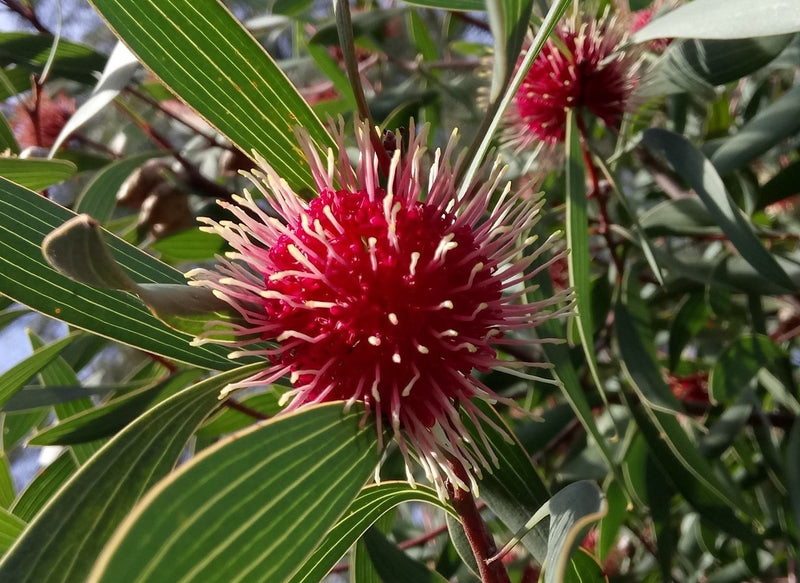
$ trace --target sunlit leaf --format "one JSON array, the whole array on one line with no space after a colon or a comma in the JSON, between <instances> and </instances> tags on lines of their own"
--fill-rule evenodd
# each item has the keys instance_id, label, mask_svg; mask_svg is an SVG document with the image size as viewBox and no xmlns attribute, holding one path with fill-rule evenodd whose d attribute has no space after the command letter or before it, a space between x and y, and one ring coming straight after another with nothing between
<instances>
[{"instance_id":1,"label":"sunlit leaf","mask_svg":"<svg viewBox=\"0 0 800 583\"><path fill-rule=\"evenodd\" d=\"M144 0L133 3L122 0L91 0L93 5L115 32L156 76L246 154L255 151L265 158L284 179L295 188L314 186L310 171L294 139L294 126L303 126L320 149L333 146L333 141L312 110L266 52L219 2L212 0Z\"/></svg>"},{"instance_id":2,"label":"sunlit leaf","mask_svg":"<svg viewBox=\"0 0 800 583\"><path fill-rule=\"evenodd\" d=\"M140 417L110 441L64 485L30 524L0 565L0 580L23 582L46 581L53 583L83 581L109 537L139 499L162 477L171 471L189 438L201 422L218 404L219 391L228 383L239 380L257 370L251 366L224 373L182 391Z\"/></svg>"},{"instance_id":3,"label":"sunlit leaf","mask_svg":"<svg viewBox=\"0 0 800 583\"><path fill-rule=\"evenodd\" d=\"M124 522L90 575L91 582L176 581L200 577L208 583L241 580L256 582L284 581L295 572L351 503L378 462L377 435L374 424L358 425L363 411L342 412L342 403L336 402L299 411L244 430L207 449L159 484Z\"/></svg>"}]
</instances>

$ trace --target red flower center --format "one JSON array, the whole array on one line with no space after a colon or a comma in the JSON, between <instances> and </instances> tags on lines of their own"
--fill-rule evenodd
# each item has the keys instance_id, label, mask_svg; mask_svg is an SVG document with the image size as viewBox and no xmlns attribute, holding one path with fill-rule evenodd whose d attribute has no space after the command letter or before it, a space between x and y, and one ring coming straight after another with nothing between
<instances>
[{"instance_id":1,"label":"red flower center","mask_svg":"<svg viewBox=\"0 0 800 583\"><path fill-rule=\"evenodd\" d=\"M399 199L386 199L384 191L378 188L373 201L364 190L356 192L326 190L311 202L301 221L271 247L268 255L278 271L265 275L266 297L262 302L269 320L287 332L277 338L288 348L275 359L292 368L294 386L312 389L312 395L327 400L350 399L355 393L385 415L398 409L391 404L404 397L400 415L411 413L426 426L432 426L443 409L431 392L451 398L470 397L452 373L468 376L474 368L482 368L477 358L496 355L488 342L499 314L493 306L501 296L501 286L468 227L455 227L455 216L420 202L409 205Z\"/></svg>"}]
</instances>

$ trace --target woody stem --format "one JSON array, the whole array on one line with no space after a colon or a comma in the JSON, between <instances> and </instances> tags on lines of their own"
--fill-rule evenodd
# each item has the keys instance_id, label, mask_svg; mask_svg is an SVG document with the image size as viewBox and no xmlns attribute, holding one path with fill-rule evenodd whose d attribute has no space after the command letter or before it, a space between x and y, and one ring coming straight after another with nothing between
<instances>
[{"instance_id":1,"label":"woody stem","mask_svg":"<svg viewBox=\"0 0 800 583\"><path fill-rule=\"evenodd\" d=\"M487 560L498 552L492 536L481 516L474 497L469 490L465 490L453 484L448 484L448 491L450 501L460 518L468 541L477 563L482 583L511 583L502 561L494 561L490 562ZM466 471L460 461L450 458L449 463L455 475L464 483L469 483L469 478Z\"/></svg>"}]
</instances>

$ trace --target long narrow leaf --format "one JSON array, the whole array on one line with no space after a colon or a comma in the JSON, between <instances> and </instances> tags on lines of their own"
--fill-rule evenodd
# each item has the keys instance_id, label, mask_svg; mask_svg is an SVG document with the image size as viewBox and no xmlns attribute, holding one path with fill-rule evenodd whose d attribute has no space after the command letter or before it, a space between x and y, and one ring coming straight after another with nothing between
<instances>
[{"instance_id":1,"label":"long narrow leaf","mask_svg":"<svg viewBox=\"0 0 800 583\"><path fill-rule=\"evenodd\" d=\"M442 503L433 489L420 486L412 489L407 482L385 482L378 485L372 485L364 488L352 504L345 515L325 536L312 555L307 558L303 566L287 583L316 583L322 580L336 563L369 527L384 514L401 503L415 501L437 506L455 516L451 507Z\"/></svg>"},{"instance_id":2,"label":"long narrow leaf","mask_svg":"<svg viewBox=\"0 0 800 583\"><path fill-rule=\"evenodd\" d=\"M252 365L222 374L182 391L142 416L105 445L56 495L29 526L0 565L0 580L18 583L68 583L84 581L101 550L117 526L146 491L171 470L189 438L203 420L218 404L218 392L228 383L237 381L254 372L256 368Z\"/></svg>"},{"instance_id":3,"label":"long narrow leaf","mask_svg":"<svg viewBox=\"0 0 800 583\"><path fill-rule=\"evenodd\" d=\"M226 370L236 365L227 358L227 350L219 346L190 347L191 336L172 330L152 315L138 299L128 293L98 289L75 282L63 276L46 263L41 251L41 245L45 236L75 215L70 211L35 193L0 178L0 293L45 314L92 332L163 356L209 369ZM108 242L120 264L135 281L142 283L186 283L182 274L122 240L109 235Z\"/></svg>"},{"instance_id":4,"label":"long narrow leaf","mask_svg":"<svg viewBox=\"0 0 800 583\"><path fill-rule=\"evenodd\" d=\"M326 148L334 144L319 120L288 79L262 47L217 0L91 0L109 25L153 73L162 79L166 85L244 152L249 153L254 150L264 157L289 184L297 188L314 184L307 164L301 163L302 157L294 138L294 127L300 125L306 128L318 146Z\"/></svg>"},{"instance_id":5,"label":"long narrow leaf","mask_svg":"<svg viewBox=\"0 0 800 583\"><path fill-rule=\"evenodd\" d=\"M300 565L350 504L378 462L377 435L374 425L358 423L363 411L343 413L341 402L314 407L266 422L237 433L199 455L165 480L139 505L120 528L93 571L89 581L121 583L166 581L177 583L195 581L227 583L285 581Z\"/></svg>"}]
</instances>

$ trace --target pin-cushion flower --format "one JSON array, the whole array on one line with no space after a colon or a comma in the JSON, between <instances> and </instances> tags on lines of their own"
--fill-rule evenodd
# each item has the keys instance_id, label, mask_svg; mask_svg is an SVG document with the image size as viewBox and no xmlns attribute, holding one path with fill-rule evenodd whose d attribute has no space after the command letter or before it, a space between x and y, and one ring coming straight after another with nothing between
<instances>
[{"instance_id":1,"label":"pin-cushion flower","mask_svg":"<svg viewBox=\"0 0 800 583\"><path fill-rule=\"evenodd\" d=\"M204 221L209 229L222 235L234 249L212 270L196 270L189 275L194 285L206 286L237 310L244 323L226 327L238 349L231 356L256 355L265 358L264 371L228 389L267 384L287 376L294 388L284 395L287 411L326 401L362 402L378 426L379 436L388 424L405 459L409 481L413 482L409 456L415 456L439 491L446 481L468 488L453 472L448 460L458 460L467 470L471 481L492 463L470 437L461 417L463 411L478 427L484 416L473 400L506 401L479 380L475 371L503 370L519 374L527 364L503 358L497 348L545 342L528 338L524 332L544 320L567 311L568 292L540 302L525 303L533 274L549 266L550 261L536 262L549 244L536 245L528 230L536 223L541 204L531 198L512 197L508 187L498 193L503 171L496 164L487 177L459 198L455 178L459 164L450 165L455 142L435 153L429 173L422 175L427 130L408 129L407 141L388 153L391 161L387 178L381 175L366 125L355 126L359 157L355 170L348 159L342 127L337 130L338 151L321 160L306 131L299 129L296 136L311 166L318 196L306 203L262 160L250 176L265 200L258 200L249 192L221 204L235 216L236 221ZM196 342L221 341L217 330L223 323L214 323Z\"/></svg>"},{"instance_id":2,"label":"pin-cushion flower","mask_svg":"<svg viewBox=\"0 0 800 583\"><path fill-rule=\"evenodd\" d=\"M555 145L565 139L567 110L584 109L601 119L607 126L617 127L628 106L632 94L638 83L638 55L622 48L627 34L614 17L607 14L598 20L583 21L576 17L557 27L534 61L513 99L504 120L504 140L518 150L526 149L534 144Z\"/></svg>"}]
</instances>

